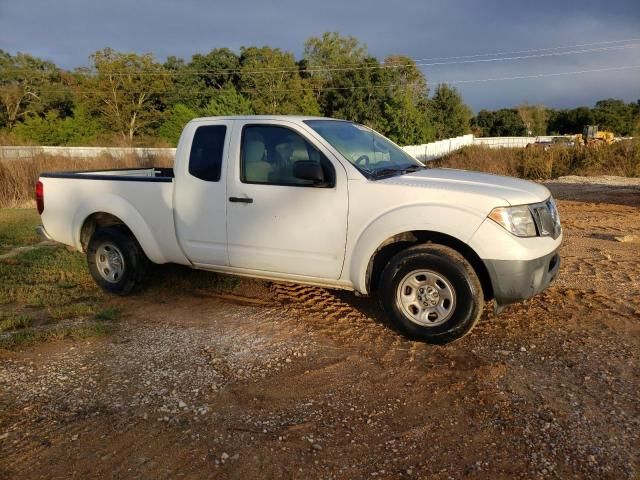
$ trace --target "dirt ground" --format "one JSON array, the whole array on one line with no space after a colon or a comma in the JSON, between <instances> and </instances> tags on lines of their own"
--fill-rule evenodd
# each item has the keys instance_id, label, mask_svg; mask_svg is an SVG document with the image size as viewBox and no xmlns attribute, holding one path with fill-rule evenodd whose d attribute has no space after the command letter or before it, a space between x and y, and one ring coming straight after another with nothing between
<instances>
[{"instance_id":1,"label":"dirt ground","mask_svg":"<svg viewBox=\"0 0 640 480\"><path fill-rule=\"evenodd\" d=\"M548 291L522 304L510 306L497 318L487 306L483 319L471 334L453 345L434 346L408 341L387 325L375 301L318 288L242 281L239 295L217 295L199 291L167 291L161 296L147 292L114 302L126 312L114 335L86 340L48 343L0 354L0 478L339 478L640 478L640 190L634 187L550 183L558 201L565 231L560 278ZM183 269L159 268L156 275L182 275Z\"/></svg>"}]
</instances>

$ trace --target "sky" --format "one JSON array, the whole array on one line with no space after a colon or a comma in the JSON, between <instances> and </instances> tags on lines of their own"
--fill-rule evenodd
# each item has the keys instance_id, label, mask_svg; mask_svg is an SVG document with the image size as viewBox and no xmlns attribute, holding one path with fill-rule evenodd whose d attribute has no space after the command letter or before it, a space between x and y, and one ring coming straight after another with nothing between
<instances>
[{"instance_id":1,"label":"sky","mask_svg":"<svg viewBox=\"0 0 640 480\"><path fill-rule=\"evenodd\" d=\"M370 53L382 60L388 54L401 54L424 60L421 67L431 87L441 81L453 83L474 111L514 106L525 102L563 108L594 104L597 99L614 97L630 102L640 99L640 0L519 1L515 0L316 0L172 0L0 0L0 48L13 54L23 52L50 60L67 69L88 65L89 54L106 46L122 51L154 54L162 62L169 54L188 59L195 53L205 53L214 48L225 47L238 51L241 46L271 46L290 51L299 59L306 39L329 31L354 36L367 45Z\"/></svg>"}]
</instances>

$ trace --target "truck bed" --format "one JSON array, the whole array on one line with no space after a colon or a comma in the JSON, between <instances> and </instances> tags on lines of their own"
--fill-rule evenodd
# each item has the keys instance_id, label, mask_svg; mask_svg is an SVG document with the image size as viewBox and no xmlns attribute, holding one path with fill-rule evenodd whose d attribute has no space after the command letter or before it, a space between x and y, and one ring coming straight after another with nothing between
<instances>
[{"instance_id":1,"label":"truck bed","mask_svg":"<svg viewBox=\"0 0 640 480\"><path fill-rule=\"evenodd\" d=\"M131 229L151 260L156 263L172 263L189 264L178 244L175 230L173 204L173 168L145 168L44 173L40 175L44 194L44 208L41 217L46 232L57 241L82 249L79 235L84 221L92 214L102 212L115 216Z\"/></svg>"},{"instance_id":2,"label":"truck bed","mask_svg":"<svg viewBox=\"0 0 640 480\"><path fill-rule=\"evenodd\" d=\"M68 172L46 172L41 174L40 177L49 178L76 178L80 179L134 181L153 182L171 182L174 177L173 168L151 167L149 168L138 168L124 169L102 170L76 171Z\"/></svg>"}]
</instances>

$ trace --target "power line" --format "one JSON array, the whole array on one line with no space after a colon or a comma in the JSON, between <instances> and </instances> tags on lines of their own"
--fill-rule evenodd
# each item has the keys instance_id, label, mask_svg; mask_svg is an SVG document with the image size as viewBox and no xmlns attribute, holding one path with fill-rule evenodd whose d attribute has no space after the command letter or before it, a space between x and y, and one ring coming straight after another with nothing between
<instances>
[{"instance_id":1,"label":"power line","mask_svg":"<svg viewBox=\"0 0 640 480\"><path fill-rule=\"evenodd\" d=\"M175 71L150 71L138 70L133 72L134 75L163 76L220 75L239 75L243 76L265 74L306 73L317 73L354 70L395 69L414 67L428 67L454 65L495 62L503 62L539 58L594 53L631 48L637 48L640 44L636 43L628 43L640 40L640 37L631 39L601 42L594 42L569 46L563 46L505 52L499 52L461 56L428 58L415 60L411 63L391 64L384 64L359 63L336 65L323 65L303 67L289 67L285 68L273 67L266 67L253 70L231 69L220 69L199 71L195 70ZM596 45L609 45L611 46L555 52L549 51ZM120 71L111 72L115 76L131 76L132 72ZM4 71L29 71L25 69L4 69ZM479 58L479 57L493 56L493 58ZM533 54L533 52L551 52ZM532 53L528 55L519 55L524 53ZM517 55L508 57L503 55Z\"/></svg>"},{"instance_id":2,"label":"power line","mask_svg":"<svg viewBox=\"0 0 640 480\"><path fill-rule=\"evenodd\" d=\"M466 64L515 61L536 58L552 57L591 53L598 53L613 50L620 50L630 48L637 48L640 44L630 44L626 45L614 46L569 51L526 55L507 57L499 57L484 59L474 59L454 61L425 63L378 64L372 65L328 67L309 67L303 68L293 67L279 70L273 69L261 69L245 71L241 69L224 71L209 70L205 71L161 72L135 72L135 74L155 76L179 76L202 75L235 75L244 76L294 73L325 73L342 71L388 69L396 69L416 67L429 67ZM119 72L114 72L114 75L121 76L131 75L131 73Z\"/></svg>"},{"instance_id":3,"label":"power line","mask_svg":"<svg viewBox=\"0 0 640 480\"><path fill-rule=\"evenodd\" d=\"M504 52L497 52L468 55L445 57L441 57L418 59L414 60L417 62L428 61L434 61L458 59L473 58L488 56L492 56L513 55L530 53L547 51L568 49L569 48L578 48L602 45L625 43L640 41L640 38L631 38L631 39L608 41L595 42L578 44L571 45L532 49Z\"/></svg>"},{"instance_id":4,"label":"power line","mask_svg":"<svg viewBox=\"0 0 640 480\"><path fill-rule=\"evenodd\" d=\"M555 72L534 74L484 78L480 79L442 80L434 80L430 83L460 84L483 83L502 81L544 78L549 77L579 75L593 73L630 70L640 68L640 65L624 65L620 66L571 71ZM323 91L373 90L396 87L405 85L398 83L386 83L388 84L370 85L362 85L339 87L314 87L310 86L307 88L301 87L300 91L309 90L318 92ZM297 91L292 89L243 89L237 91L240 93L253 93L257 92L282 93ZM42 89L37 91L44 93L53 93L70 91L61 87ZM81 89L73 90L77 93L82 94L101 93L101 91L96 89ZM182 89L179 93L188 94L202 94L202 90L186 90ZM149 90L128 90L127 93L150 93ZM150 92L154 94L163 93L161 92Z\"/></svg>"},{"instance_id":5,"label":"power line","mask_svg":"<svg viewBox=\"0 0 640 480\"><path fill-rule=\"evenodd\" d=\"M518 80L523 79L532 79L549 77L574 75L592 73L612 71L618 71L636 69L640 68L640 65L624 65L624 66L590 69L574 71L560 72L527 75L509 76L492 78L465 80L452 80L444 82L435 82L438 83L458 84L473 83L480 83L496 81Z\"/></svg>"},{"instance_id":6,"label":"power line","mask_svg":"<svg viewBox=\"0 0 640 480\"><path fill-rule=\"evenodd\" d=\"M614 46L580 50L576 50L564 52L557 52L537 54L526 55L506 57L500 57L485 59L477 59L461 61L449 62L425 63L417 63L416 66L434 66L449 65L473 63L478 63L520 60L525 59L551 57L559 56L601 52L612 50L619 50L627 48L637 48L640 44L630 44L623 46Z\"/></svg>"},{"instance_id":7,"label":"power line","mask_svg":"<svg viewBox=\"0 0 640 480\"><path fill-rule=\"evenodd\" d=\"M230 70L183 71L169 72L136 72L134 74L164 76L218 75L238 75L243 76L265 74L308 73L319 73L360 70L393 69L416 67L427 67L494 62L500 62L539 58L603 52L613 50L621 50L629 48L637 48L640 44L630 44L577 50L506 57L460 60L441 62L424 63L416 61L412 63L388 64L363 64L356 66L317 67L313 66L304 68L295 67L280 69L269 68L244 71L242 69ZM114 75L123 76L132 74L121 72L114 72Z\"/></svg>"}]
</instances>

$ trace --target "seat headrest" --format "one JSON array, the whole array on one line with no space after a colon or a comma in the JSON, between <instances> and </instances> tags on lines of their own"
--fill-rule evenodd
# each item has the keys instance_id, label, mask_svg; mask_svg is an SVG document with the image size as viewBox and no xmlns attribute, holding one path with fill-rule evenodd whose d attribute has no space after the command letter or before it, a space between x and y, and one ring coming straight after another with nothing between
<instances>
[{"instance_id":1,"label":"seat headrest","mask_svg":"<svg viewBox=\"0 0 640 480\"><path fill-rule=\"evenodd\" d=\"M264 142L260 140L252 140L247 142L245 159L249 162L256 162L263 161L265 156L266 148Z\"/></svg>"}]
</instances>

